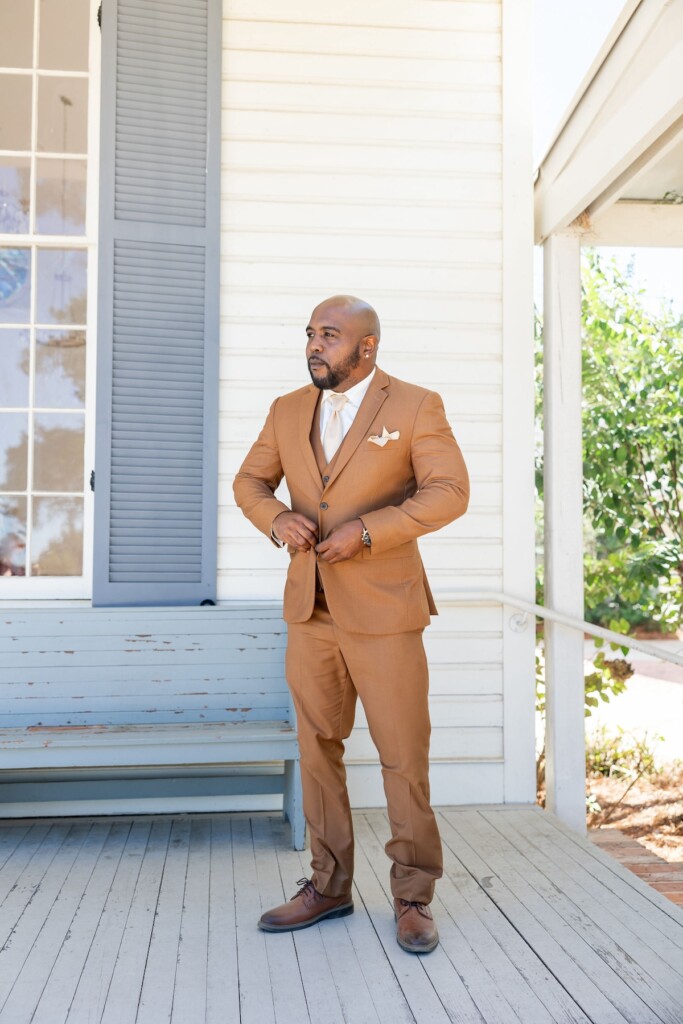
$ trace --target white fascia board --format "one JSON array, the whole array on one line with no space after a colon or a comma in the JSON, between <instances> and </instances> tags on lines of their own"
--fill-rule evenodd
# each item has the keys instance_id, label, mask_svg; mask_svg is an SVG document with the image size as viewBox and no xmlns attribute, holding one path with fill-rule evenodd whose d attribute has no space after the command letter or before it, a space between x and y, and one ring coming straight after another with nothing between
<instances>
[{"instance_id":1,"label":"white fascia board","mask_svg":"<svg viewBox=\"0 0 683 1024\"><path fill-rule=\"evenodd\" d=\"M536 241L540 243L552 234L562 230L607 192L621 176L623 189L628 186L628 172L631 167L634 175L641 171L641 158L669 133L683 112L683 41L679 32L667 30L668 21L679 22L683 8L683 0L643 0L574 111L540 168L535 187ZM639 82L629 82L629 75L636 56L644 54L649 47L652 71ZM595 130L601 111L615 92L624 92L624 99L612 116Z\"/></svg>"},{"instance_id":2,"label":"white fascia board","mask_svg":"<svg viewBox=\"0 0 683 1024\"><path fill-rule=\"evenodd\" d=\"M592 220L589 228L582 236L582 245L607 246L683 247L683 205L632 200L623 200L612 205L597 218Z\"/></svg>"}]
</instances>

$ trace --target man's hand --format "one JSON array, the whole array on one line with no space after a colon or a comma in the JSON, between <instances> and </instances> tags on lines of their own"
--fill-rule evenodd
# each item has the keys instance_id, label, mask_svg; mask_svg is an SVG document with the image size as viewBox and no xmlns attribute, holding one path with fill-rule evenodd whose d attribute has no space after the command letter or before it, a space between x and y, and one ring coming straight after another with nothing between
<instances>
[{"instance_id":1,"label":"man's hand","mask_svg":"<svg viewBox=\"0 0 683 1024\"><path fill-rule=\"evenodd\" d=\"M290 511L284 511L274 518L271 529L277 539L293 547L299 551L307 551L315 547L317 540L317 525L302 514Z\"/></svg>"},{"instance_id":2,"label":"man's hand","mask_svg":"<svg viewBox=\"0 0 683 1024\"><path fill-rule=\"evenodd\" d=\"M333 564L353 558L362 548L362 538L363 524L359 518L343 524L332 531L328 538L317 545L316 552L321 560Z\"/></svg>"}]
</instances>

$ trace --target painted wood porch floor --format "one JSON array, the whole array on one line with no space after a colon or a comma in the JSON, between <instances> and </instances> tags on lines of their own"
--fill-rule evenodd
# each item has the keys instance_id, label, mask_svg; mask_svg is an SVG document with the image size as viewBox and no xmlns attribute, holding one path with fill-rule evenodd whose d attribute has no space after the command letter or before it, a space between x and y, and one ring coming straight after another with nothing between
<instances>
[{"instance_id":1,"label":"painted wood porch floor","mask_svg":"<svg viewBox=\"0 0 683 1024\"><path fill-rule=\"evenodd\" d=\"M307 855L290 850L288 830L275 815L222 814L11 821L0 822L0 1024L159 1024L270 1024L378 1024L448 1024L544 1024L548 1022L607 1024L680 1024L683 1020L683 912L588 840L578 837L542 809L507 805L439 809L446 868L433 905L442 937L439 949L425 957L407 955L396 945L383 844L389 834L385 817L380 811L356 812L357 856L354 915L293 934L266 935L255 928L260 911L292 895L308 868Z\"/></svg>"}]
</instances>

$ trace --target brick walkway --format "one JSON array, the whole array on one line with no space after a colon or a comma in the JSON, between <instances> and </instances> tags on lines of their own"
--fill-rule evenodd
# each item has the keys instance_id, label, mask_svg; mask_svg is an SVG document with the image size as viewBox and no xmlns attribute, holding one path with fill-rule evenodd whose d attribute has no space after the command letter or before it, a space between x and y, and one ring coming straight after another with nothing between
<instances>
[{"instance_id":1,"label":"brick walkway","mask_svg":"<svg viewBox=\"0 0 683 1024\"><path fill-rule=\"evenodd\" d=\"M621 863L648 884L683 908L683 862L678 863L666 861L642 845L636 840L622 833L616 828L588 829L588 836L594 843Z\"/></svg>"}]
</instances>

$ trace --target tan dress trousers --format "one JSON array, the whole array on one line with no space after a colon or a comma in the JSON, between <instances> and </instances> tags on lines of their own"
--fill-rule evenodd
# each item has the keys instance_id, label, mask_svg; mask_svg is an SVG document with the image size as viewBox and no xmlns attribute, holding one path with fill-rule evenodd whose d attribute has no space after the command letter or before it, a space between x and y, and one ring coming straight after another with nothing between
<instances>
[{"instance_id":1,"label":"tan dress trousers","mask_svg":"<svg viewBox=\"0 0 683 1024\"><path fill-rule=\"evenodd\" d=\"M442 851L437 825L429 800L429 752L428 669L420 630L388 635L348 633L334 625L323 594L318 593L313 616L306 622L289 624L286 663L287 678L297 714L305 815L311 839L312 881L318 891L331 897L350 894L353 875L354 849L353 828L343 760L344 742L352 730L357 696L362 700L372 739L379 752L392 835L385 848L392 863L390 875L393 897L424 903L432 901L435 880L442 876Z\"/></svg>"}]
</instances>

